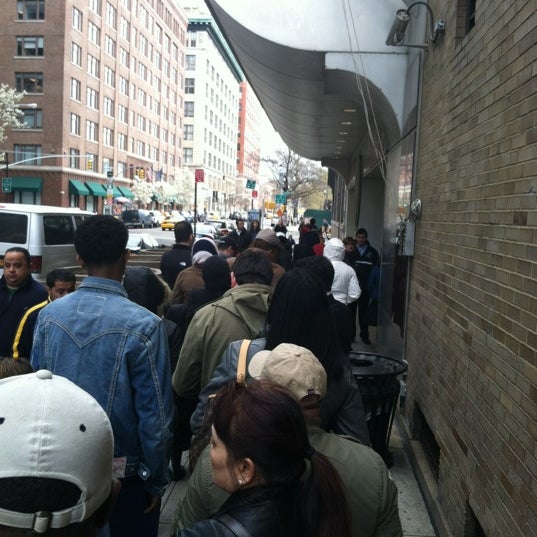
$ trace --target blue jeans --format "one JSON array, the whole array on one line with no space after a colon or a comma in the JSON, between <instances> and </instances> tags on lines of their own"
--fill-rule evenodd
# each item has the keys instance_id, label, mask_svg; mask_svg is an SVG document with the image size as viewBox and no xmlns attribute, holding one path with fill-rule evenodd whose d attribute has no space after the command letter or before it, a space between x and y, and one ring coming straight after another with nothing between
<instances>
[{"instance_id":1,"label":"blue jeans","mask_svg":"<svg viewBox=\"0 0 537 537\"><path fill-rule=\"evenodd\" d=\"M121 480L122 485L119 497L110 519L109 524L111 537L157 537L158 533L160 513L159 507L153 512L144 515L144 510L149 506L150 496L145 490L143 480L137 476L132 476Z\"/></svg>"}]
</instances>

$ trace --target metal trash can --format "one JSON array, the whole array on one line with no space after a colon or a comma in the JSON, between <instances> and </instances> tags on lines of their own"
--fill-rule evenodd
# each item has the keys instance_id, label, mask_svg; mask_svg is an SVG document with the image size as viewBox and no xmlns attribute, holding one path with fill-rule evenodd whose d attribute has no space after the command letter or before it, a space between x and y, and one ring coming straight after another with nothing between
<instances>
[{"instance_id":1,"label":"metal trash can","mask_svg":"<svg viewBox=\"0 0 537 537\"><path fill-rule=\"evenodd\" d=\"M400 384L397 376L407 371L407 366L403 361L374 353L362 352L350 352L351 368L361 394L373 449L380 454L388 467L393 465L393 455L388 451L389 440L400 389Z\"/></svg>"}]
</instances>

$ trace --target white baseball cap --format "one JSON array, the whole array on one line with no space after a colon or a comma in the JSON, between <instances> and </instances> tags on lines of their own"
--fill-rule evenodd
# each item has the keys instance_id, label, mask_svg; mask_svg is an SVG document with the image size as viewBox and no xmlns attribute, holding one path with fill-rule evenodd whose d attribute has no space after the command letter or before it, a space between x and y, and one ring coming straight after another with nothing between
<instances>
[{"instance_id":1,"label":"white baseball cap","mask_svg":"<svg viewBox=\"0 0 537 537\"><path fill-rule=\"evenodd\" d=\"M80 496L74 505L55 512L18 512L14 510L12 501L9 509L0 508L0 524L8 527L32 529L38 533L44 533L49 528L61 528L88 519L107 499L111 490L114 443L112 429L106 413L93 397L67 379L44 369L34 373L0 379L0 492L3 478L29 477L54 479L72 483L81 490ZM30 488L28 495L33 494Z\"/></svg>"}]
</instances>

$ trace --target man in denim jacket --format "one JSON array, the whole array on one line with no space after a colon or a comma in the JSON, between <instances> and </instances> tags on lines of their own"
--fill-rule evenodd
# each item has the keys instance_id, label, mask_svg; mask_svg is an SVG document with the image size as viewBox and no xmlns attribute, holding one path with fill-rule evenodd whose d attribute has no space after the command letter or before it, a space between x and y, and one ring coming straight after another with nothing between
<instances>
[{"instance_id":1,"label":"man in denim jacket","mask_svg":"<svg viewBox=\"0 0 537 537\"><path fill-rule=\"evenodd\" d=\"M126 249L128 231L121 221L110 216L96 215L87 219L75 232L75 246L79 261L89 273L77 291L48 305L40 314L36 326L31 361L35 369L45 368L69 379L95 397L110 418L114 434L114 476L121 478L122 486L120 497L110 519L111 536L156 536L158 532L160 497L167 482L168 451L173 408L169 354L165 329L157 316L128 299L126 291L121 283L129 253Z\"/></svg>"}]
</instances>

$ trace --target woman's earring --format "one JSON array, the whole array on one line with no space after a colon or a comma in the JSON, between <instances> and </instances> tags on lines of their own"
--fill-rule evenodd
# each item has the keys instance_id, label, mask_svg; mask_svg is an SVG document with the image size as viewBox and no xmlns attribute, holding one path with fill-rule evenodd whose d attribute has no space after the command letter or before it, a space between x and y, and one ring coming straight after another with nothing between
<instances>
[{"instance_id":1,"label":"woman's earring","mask_svg":"<svg viewBox=\"0 0 537 537\"><path fill-rule=\"evenodd\" d=\"M241 478L238 479L238 484L242 486L243 484L244 486L244 480Z\"/></svg>"}]
</instances>

